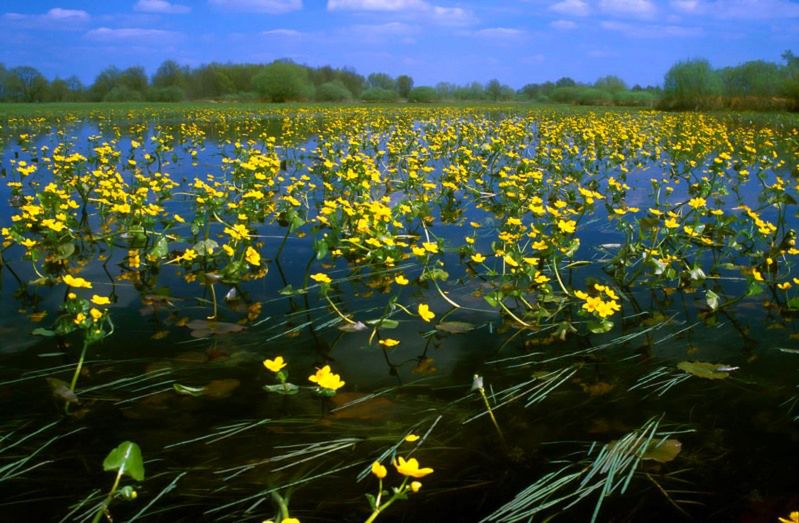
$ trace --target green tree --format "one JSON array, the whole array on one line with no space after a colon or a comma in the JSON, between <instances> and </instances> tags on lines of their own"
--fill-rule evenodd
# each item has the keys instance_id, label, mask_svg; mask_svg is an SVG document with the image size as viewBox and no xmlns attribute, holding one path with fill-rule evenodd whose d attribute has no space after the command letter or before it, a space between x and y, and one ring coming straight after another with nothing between
<instances>
[{"instance_id":1,"label":"green tree","mask_svg":"<svg viewBox=\"0 0 799 523\"><path fill-rule=\"evenodd\" d=\"M43 101L46 97L49 84L45 77L35 68L28 66L21 66L10 69L7 74L8 76L6 83L6 87L8 91L7 98L13 101L26 102L32 102Z\"/></svg>"},{"instance_id":2,"label":"green tree","mask_svg":"<svg viewBox=\"0 0 799 523\"><path fill-rule=\"evenodd\" d=\"M188 77L190 72L188 67L181 67L175 60L165 60L158 68L152 78L152 86L159 88L163 88L175 86L185 90Z\"/></svg>"},{"instance_id":3,"label":"green tree","mask_svg":"<svg viewBox=\"0 0 799 523\"><path fill-rule=\"evenodd\" d=\"M430 103L435 102L438 98L438 93L435 88L427 86L420 86L414 88L409 92L408 101L414 103Z\"/></svg>"},{"instance_id":4,"label":"green tree","mask_svg":"<svg viewBox=\"0 0 799 523\"><path fill-rule=\"evenodd\" d=\"M392 91L396 91L397 89L396 81L389 75L385 73L370 73L367 78L367 84L370 88L374 88Z\"/></svg>"},{"instance_id":5,"label":"green tree","mask_svg":"<svg viewBox=\"0 0 799 523\"><path fill-rule=\"evenodd\" d=\"M667 109L706 109L718 107L722 91L722 83L718 75L711 67L708 61L703 59L680 61L671 67L665 76L661 106Z\"/></svg>"},{"instance_id":6,"label":"green tree","mask_svg":"<svg viewBox=\"0 0 799 523\"><path fill-rule=\"evenodd\" d=\"M613 94L627 90L627 85L622 79L614 75L610 75L599 78L595 83L594 87Z\"/></svg>"},{"instance_id":7,"label":"green tree","mask_svg":"<svg viewBox=\"0 0 799 523\"><path fill-rule=\"evenodd\" d=\"M414 82L411 76L405 75L400 75L396 81L397 89L398 93L401 98L408 98L410 93L413 88Z\"/></svg>"},{"instance_id":8,"label":"green tree","mask_svg":"<svg viewBox=\"0 0 799 523\"><path fill-rule=\"evenodd\" d=\"M253 86L260 96L270 101L279 103L299 100L310 99L313 94L313 87L309 79L307 69L296 64L284 62L274 62L262 68L262 70L251 79Z\"/></svg>"},{"instance_id":9,"label":"green tree","mask_svg":"<svg viewBox=\"0 0 799 523\"><path fill-rule=\"evenodd\" d=\"M316 89L316 98L318 101L331 102L341 102L353 99L352 98L352 93L338 80L328 82L324 83Z\"/></svg>"}]
</instances>

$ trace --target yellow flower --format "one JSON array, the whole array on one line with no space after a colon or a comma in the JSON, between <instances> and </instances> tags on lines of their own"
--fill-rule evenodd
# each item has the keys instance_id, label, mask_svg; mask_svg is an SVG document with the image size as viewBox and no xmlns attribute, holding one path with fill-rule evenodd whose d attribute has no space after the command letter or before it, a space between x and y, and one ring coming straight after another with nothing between
<instances>
[{"instance_id":1,"label":"yellow flower","mask_svg":"<svg viewBox=\"0 0 799 523\"><path fill-rule=\"evenodd\" d=\"M400 341L395 339L389 338L385 338L387 339L383 339L379 340L379 344L384 346L387 348L391 348L396 346L400 344Z\"/></svg>"},{"instance_id":2,"label":"yellow flower","mask_svg":"<svg viewBox=\"0 0 799 523\"><path fill-rule=\"evenodd\" d=\"M395 275L394 281L399 285L406 285L410 282L409 281L404 275L400 274L399 273L396 277Z\"/></svg>"},{"instance_id":3,"label":"yellow flower","mask_svg":"<svg viewBox=\"0 0 799 523\"><path fill-rule=\"evenodd\" d=\"M419 479L434 472L434 469L428 467L420 469L418 460L415 458L410 458L407 462L404 458L400 457L392 462L398 473L402 474L402 475Z\"/></svg>"},{"instance_id":4,"label":"yellow flower","mask_svg":"<svg viewBox=\"0 0 799 523\"><path fill-rule=\"evenodd\" d=\"M82 324L85 320L86 319L86 315L81 312L76 315L76 316L73 321L74 323L78 325Z\"/></svg>"},{"instance_id":5,"label":"yellow flower","mask_svg":"<svg viewBox=\"0 0 799 523\"><path fill-rule=\"evenodd\" d=\"M572 220L566 220L560 219L562 220L558 220L557 225L560 231L567 233L574 233L576 229L576 221Z\"/></svg>"},{"instance_id":6,"label":"yellow flower","mask_svg":"<svg viewBox=\"0 0 799 523\"><path fill-rule=\"evenodd\" d=\"M222 245L223 250L229 257L233 257L235 253L235 251L230 245L226 244Z\"/></svg>"},{"instance_id":7,"label":"yellow flower","mask_svg":"<svg viewBox=\"0 0 799 523\"><path fill-rule=\"evenodd\" d=\"M412 249L413 254L417 256L422 256L426 254L426 252L424 248L416 246L413 246Z\"/></svg>"},{"instance_id":8,"label":"yellow flower","mask_svg":"<svg viewBox=\"0 0 799 523\"><path fill-rule=\"evenodd\" d=\"M480 253L476 253L471 256L471 260L476 263L481 263L485 261L485 256Z\"/></svg>"},{"instance_id":9,"label":"yellow flower","mask_svg":"<svg viewBox=\"0 0 799 523\"><path fill-rule=\"evenodd\" d=\"M284 518L282 521L282 523L300 523L300 521L298 518L288 517L289 518Z\"/></svg>"},{"instance_id":10,"label":"yellow flower","mask_svg":"<svg viewBox=\"0 0 799 523\"><path fill-rule=\"evenodd\" d=\"M423 245L424 250L429 252L432 253L438 253L439 251L438 244L433 242L425 242L421 245Z\"/></svg>"},{"instance_id":11,"label":"yellow flower","mask_svg":"<svg viewBox=\"0 0 799 523\"><path fill-rule=\"evenodd\" d=\"M173 217L173 219L177 222L181 223L185 223L185 219L183 218L178 214L174 214Z\"/></svg>"},{"instance_id":12,"label":"yellow flower","mask_svg":"<svg viewBox=\"0 0 799 523\"><path fill-rule=\"evenodd\" d=\"M759 270L753 268L752 271L753 278L757 281L764 281L762 274Z\"/></svg>"},{"instance_id":13,"label":"yellow flower","mask_svg":"<svg viewBox=\"0 0 799 523\"><path fill-rule=\"evenodd\" d=\"M262 364L269 370L275 373L277 373L283 369L287 364L282 356L278 356L273 359L265 359Z\"/></svg>"},{"instance_id":14,"label":"yellow flower","mask_svg":"<svg viewBox=\"0 0 799 523\"><path fill-rule=\"evenodd\" d=\"M414 434L409 434L405 436L404 441L410 443L418 441L420 438L418 435Z\"/></svg>"},{"instance_id":15,"label":"yellow flower","mask_svg":"<svg viewBox=\"0 0 799 523\"><path fill-rule=\"evenodd\" d=\"M371 471L377 478L381 480L385 478L387 474L387 470L385 466L381 465L379 462L375 461L371 466Z\"/></svg>"},{"instance_id":16,"label":"yellow flower","mask_svg":"<svg viewBox=\"0 0 799 523\"><path fill-rule=\"evenodd\" d=\"M413 493L418 493L422 486L422 483L418 481L414 481L410 483L410 488Z\"/></svg>"},{"instance_id":17,"label":"yellow flower","mask_svg":"<svg viewBox=\"0 0 799 523\"><path fill-rule=\"evenodd\" d=\"M332 279L330 277L323 273L317 273L310 276L311 279L319 283L326 284L332 283Z\"/></svg>"},{"instance_id":18,"label":"yellow flower","mask_svg":"<svg viewBox=\"0 0 799 523\"><path fill-rule=\"evenodd\" d=\"M688 203L690 207L697 209L701 208L706 206L706 201L704 198L698 197L694 197L696 198L691 198Z\"/></svg>"},{"instance_id":19,"label":"yellow flower","mask_svg":"<svg viewBox=\"0 0 799 523\"><path fill-rule=\"evenodd\" d=\"M179 260L191 261L198 257L197 253L193 249L189 248L185 250L184 254L178 257Z\"/></svg>"},{"instance_id":20,"label":"yellow flower","mask_svg":"<svg viewBox=\"0 0 799 523\"><path fill-rule=\"evenodd\" d=\"M106 305L110 304L110 300L109 298L104 296L100 296L95 294L91 298L91 302L97 305Z\"/></svg>"},{"instance_id":21,"label":"yellow flower","mask_svg":"<svg viewBox=\"0 0 799 523\"><path fill-rule=\"evenodd\" d=\"M71 287L92 289L92 284L88 281L80 277L74 277L68 274L62 277L64 283Z\"/></svg>"},{"instance_id":22,"label":"yellow flower","mask_svg":"<svg viewBox=\"0 0 799 523\"><path fill-rule=\"evenodd\" d=\"M671 229L679 227L679 223L673 218L667 218L664 223L667 228Z\"/></svg>"},{"instance_id":23,"label":"yellow flower","mask_svg":"<svg viewBox=\"0 0 799 523\"><path fill-rule=\"evenodd\" d=\"M420 317L426 322L430 322L436 315L428 308L430 307L426 304L419 304L417 311Z\"/></svg>"},{"instance_id":24,"label":"yellow flower","mask_svg":"<svg viewBox=\"0 0 799 523\"><path fill-rule=\"evenodd\" d=\"M89 312L94 321L98 321L103 315L101 311L96 308L92 308Z\"/></svg>"},{"instance_id":25,"label":"yellow flower","mask_svg":"<svg viewBox=\"0 0 799 523\"><path fill-rule=\"evenodd\" d=\"M245 255L245 260L249 263L254 266L259 266L261 261L261 257L259 253L254 249L250 246L248 246Z\"/></svg>"},{"instance_id":26,"label":"yellow flower","mask_svg":"<svg viewBox=\"0 0 799 523\"><path fill-rule=\"evenodd\" d=\"M794 511L792 512L791 512L788 519L780 517L778 517L779 522L782 523L799 523L799 511Z\"/></svg>"},{"instance_id":27,"label":"yellow flower","mask_svg":"<svg viewBox=\"0 0 799 523\"><path fill-rule=\"evenodd\" d=\"M346 382L340 379L340 375L331 372L331 369L329 365L325 365L322 369L318 369L316 373L307 379L313 383L316 383L321 388L335 391L344 386Z\"/></svg>"}]
</instances>

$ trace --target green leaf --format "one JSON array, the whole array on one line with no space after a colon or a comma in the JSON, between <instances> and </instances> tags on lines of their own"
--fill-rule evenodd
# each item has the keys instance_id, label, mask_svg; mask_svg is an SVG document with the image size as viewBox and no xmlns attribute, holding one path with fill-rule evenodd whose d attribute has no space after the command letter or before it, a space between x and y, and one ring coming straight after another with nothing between
<instances>
[{"instance_id":1,"label":"green leaf","mask_svg":"<svg viewBox=\"0 0 799 523\"><path fill-rule=\"evenodd\" d=\"M56 334L57 333L53 331L48 329L42 328L37 328L32 331L33 335L49 337L55 336Z\"/></svg>"},{"instance_id":2,"label":"green leaf","mask_svg":"<svg viewBox=\"0 0 799 523\"><path fill-rule=\"evenodd\" d=\"M711 290L707 290L706 295L706 302L709 308L714 311L718 309L719 303L719 297L716 293Z\"/></svg>"},{"instance_id":3,"label":"green leaf","mask_svg":"<svg viewBox=\"0 0 799 523\"><path fill-rule=\"evenodd\" d=\"M197 242L192 248L192 249L196 251L198 255L203 256L209 256L213 254L213 252L219 248L219 244L215 240L210 239Z\"/></svg>"},{"instance_id":4,"label":"green leaf","mask_svg":"<svg viewBox=\"0 0 799 523\"><path fill-rule=\"evenodd\" d=\"M153 247L150 251L148 255L149 257L157 259L161 259L167 256L168 252L168 242L165 236L161 236L155 243Z\"/></svg>"},{"instance_id":5,"label":"green leaf","mask_svg":"<svg viewBox=\"0 0 799 523\"><path fill-rule=\"evenodd\" d=\"M445 281L448 279L449 275L444 269L436 268L428 269L422 273L420 277L420 281L433 280L438 280Z\"/></svg>"},{"instance_id":6,"label":"green leaf","mask_svg":"<svg viewBox=\"0 0 799 523\"><path fill-rule=\"evenodd\" d=\"M677 368L695 376L713 380L729 378L729 372L725 369L731 369L728 365L724 364L704 362L698 362L682 361L677 364Z\"/></svg>"},{"instance_id":7,"label":"green leaf","mask_svg":"<svg viewBox=\"0 0 799 523\"><path fill-rule=\"evenodd\" d=\"M287 382L284 384L264 385L263 390L272 393L284 395L294 395L299 392L299 388L297 385Z\"/></svg>"},{"instance_id":8,"label":"green leaf","mask_svg":"<svg viewBox=\"0 0 799 523\"><path fill-rule=\"evenodd\" d=\"M798 311L799 309L799 297L793 297L788 300L787 305L788 309L792 311Z\"/></svg>"},{"instance_id":9,"label":"green leaf","mask_svg":"<svg viewBox=\"0 0 799 523\"><path fill-rule=\"evenodd\" d=\"M471 331L475 329L475 325L467 322L453 321L447 322L441 322L436 325L436 329L450 334L456 334L465 333Z\"/></svg>"},{"instance_id":10,"label":"green leaf","mask_svg":"<svg viewBox=\"0 0 799 523\"><path fill-rule=\"evenodd\" d=\"M375 326L377 325L381 328L390 329L394 329L399 326L399 322L396 320L386 318L384 319L377 319L367 320L365 323L371 326Z\"/></svg>"},{"instance_id":11,"label":"green leaf","mask_svg":"<svg viewBox=\"0 0 799 523\"><path fill-rule=\"evenodd\" d=\"M603 320L597 321L589 321L588 326L591 333L598 334L605 333L610 331L613 327L614 323L606 318L601 319Z\"/></svg>"},{"instance_id":12,"label":"green leaf","mask_svg":"<svg viewBox=\"0 0 799 523\"><path fill-rule=\"evenodd\" d=\"M119 474L126 475L137 481L144 481L145 475L143 461L140 448L137 444L126 440L108 454L103 462L103 469L106 471L118 471Z\"/></svg>"},{"instance_id":13,"label":"green leaf","mask_svg":"<svg viewBox=\"0 0 799 523\"><path fill-rule=\"evenodd\" d=\"M198 397L203 395L206 387L192 387L174 383L173 388L178 394L189 395L194 397Z\"/></svg>"},{"instance_id":14,"label":"green leaf","mask_svg":"<svg viewBox=\"0 0 799 523\"><path fill-rule=\"evenodd\" d=\"M60 260L64 260L69 258L75 251L75 245L72 241L58 245L57 250L57 254L56 259Z\"/></svg>"},{"instance_id":15,"label":"green leaf","mask_svg":"<svg viewBox=\"0 0 799 523\"><path fill-rule=\"evenodd\" d=\"M749 297L758 295L763 292L763 288L756 282L755 281L751 281L747 290L747 292L746 296Z\"/></svg>"},{"instance_id":16,"label":"green leaf","mask_svg":"<svg viewBox=\"0 0 799 523\"><path fill-rule=\"evenodd\" d=\"M367 493L365 495L368 501L370 507L374 512L376 505L376 499L374 495Z\"/></svg>"},{"instance_id":17,"label":"green leaf","mask_svg":"<svg viewBox=\"0 0 799 523\"><path fill-rule=\"evenodd\" d=\"M642 457L643 460L651 460L660 463L665 463L673 461L682 450L682 443L676 439L670 438L663 440L650 442Z\"/></svg>"}]
</instances>

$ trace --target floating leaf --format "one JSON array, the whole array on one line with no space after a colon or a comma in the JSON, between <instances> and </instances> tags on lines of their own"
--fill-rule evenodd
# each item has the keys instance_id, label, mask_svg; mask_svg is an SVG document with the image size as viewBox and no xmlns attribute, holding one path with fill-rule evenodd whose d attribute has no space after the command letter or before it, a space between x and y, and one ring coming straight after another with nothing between
<instances>
[{"instance_id":1,"label":"floating leaf","mask_svg":"<svg viewBox=\"0 0 799 523\"><path fill-rule=\"evenodd\" d=\"M399 322L397 320L387 319L374 319L372 320L367 320L366 323L371 326L378 326L385 329L393 329L399 326Z\"/></svg>"},{"instance_id":2,"label":"floating leaf","mask_svg":"<svg viewBox=\"0 0 799 523\"><path fill-rule=\"evenodd\" d=\"M475 329L475 325L467 322L453 321L447 322L441 322L436 325L437 330L451 334L456 334L465 333L471 331Z\"/></svg>"},{"instance_id":3,"label":"floating leaf","mask_svg":"<svg viewBox=\"0 0 799 523\"><path fill-rule=\"evenodd\" d=\"M240 381L237 379L221 379L219 380L213 380L204 387L204 396L215 399L223 399L232 395L233 391L240 386Z\"/></svg>"},{"instance_id":4,"label":"floating leaf","mask_svg":"<svg viewBox=\"0 0 799 523\"><path fill-rule=\"evenodd\" d=\"M293 395L299 393L299 387L296 385L288 382L284 384L265 385L263 389L268 392L273 393L284 395Z\"/></svg>"},{"instance_id":5,"label":"floating leaf","mask_svg":"<svg viewBox=\"0 0 799 523\"><path fill-rule=\"evenodd\" d=\"M714 311L718 309L719 303L719 297L716 293L711 290L707 290L706 295L706 302L709 308Z\"/></svg>"},{"instance_id":6,"label":"floating leaf","mask_svg":"<svg viewBox=\"0 0 799 523\"><path fill-rule=\"evenodd\" d=\"M338 325L338 330L345 332L358 332L362 331L367 330L367 326L363 323L359 321L357 321L354 323L345 322Z\"/></svg>"},{"instance_id":7,"label":"floating leaf","mask_svg":"<svg viewBox=\"0 0 799 523\"><path fill-rule=\"evenodd\" d=\"M189 334L193 337L198 338L206 337L212 335L224 335L239 332L245 330L245 327L241 325L232 323L196 319L189 322L186 326L193 331Z\"/></svg>"},{"instance_id":8,"label":"floating leaf","mask_svg":"<svg viewBox=\"0 0 799 523\"><path fill-rule=\"evenodd\" d=\"M677 364L677 368L695 376L707 379L724 379L729 377L729 372L732 368L727 365L723 364L704 362L696 362L682 361Z\"/></svg>"},{"instance_id":9,"label":"floating leaf","mask_svg":"<svg viewBox=\"0 0 799 523\"><path fill-rule=\"evenodd\" d=\"M205 387L192 387L174 383L173 388L178 394L187 395L195 397L198 397L203 395Z\"/></svg>"},{"instance_id":10,"label":"floating leaf","mask_svg":"<svg viewBox=\"0 0 799 523\"><path fill-rule=\"evenodd\" d=\"M673 461L680 453L682 448L682 443L676 439L671 438L663 440L657 441L652 441L647 448L642 456L642 460L651 460L660 463L665 463Z\"/></svg>"},{"instance_id":11,"label":"floating leaf","mask_svg":"<svg viewBox=\"0 0 799 523\"><path fill-rule=\"evenodd\" d=\"M57 334L53 331L48 329L42 328L37 328L32 331L33 335L49 337L55 336Z\"/></svg>"},{"instance_id":12,"label":"floating leaf","mask_svg":"<svg viewBox=\"0 0 799 523\"><path fill-rule=\"evenodd\" d=\"M604 318L600 321L588 321L588 327L591 332L595 334L599 334L608 332L614 327L614 323L606 318Z\"/></svg>"},{"instance_id":13,"label":"floating leaf","mask_svg":"<svg viewBox=\"0 0 799 523\"><path fill-rule=\"evenodd\" d=\"M76 405L80 403L78 398L74 391L69 388L67 382L56 378L52 378L48 377L46 380L52 391L54 397L63 401L66 403L76 404Z\"/></svg>"},{"instance_id":14,"label":"floating leaf","mask_svg":"<svg viewBox=\"0 0 799 523\"><path fill-rule=\"evenodd\" d=\"M143 461L139 446L135 443L126 440L108 454L103 462L103 469L106 471L118 471L121 475L126 475L137 481L143 481L145 476Z\"/></svg>"}]
</instances>

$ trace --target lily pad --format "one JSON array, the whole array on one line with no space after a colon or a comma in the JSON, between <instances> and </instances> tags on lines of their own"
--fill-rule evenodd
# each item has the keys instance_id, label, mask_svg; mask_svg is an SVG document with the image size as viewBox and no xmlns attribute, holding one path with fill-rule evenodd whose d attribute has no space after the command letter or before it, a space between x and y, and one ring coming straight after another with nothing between
<instances>
[{"instance_id":1,"label":"lily pad","mask_svg":"<svg viewBox=\"0 0 799 523\"><path fill-rule=\"evenodd\" d=\"M651 442L641 458L644 460L651 460L660 463L665 463L673 461L680 453L682 449L682 443L676 439L671 438L663 440Z\"/></svg>"},{"instance_id":2,"label":"lily pad","mask_svg":"<svg viewBox=\"0 0 799 523\"><path fill-rule=\"evenodd\" d=\"M196 319L185 325L191 330L190 336L197 338L201 338L213 335L223 335L240 332L246 329L244 326L238 324L225 322L213 321Z\"/></svg>"},{"instance_id":3,"label":"lily pad","mask_svg":"<svg viewBox=\"0 0 799 523\"><path fill-rule=\"evenodd\" d=\"M371 326L379 325L380 328L389 329L393 329L399 326L399 322L397 320L389 319L375 319L371 320L367 320L366 323Z\"/></svg>"},{"instance_id":4,"label":"lily pad","mask_svg":"<svg viewBox=\"0 0 799 523\"><path fill-rule=\"evenodd\" d=\"M103 469L106 471L118 471L121 475L126 475L137 481L143 481L145 476L143 461L140 448L137 444L126 440L108 454L103 462Z\"/></svg>"},{"instance_id":5,"label":"lily pad","mask_svg":"<svg viewBox=\"0 0 799 523\"><path fill-rule=\"evenodd\" d=\"M707 379L717 380L718 379L725 379L730 376L728 370L732 368L725 364L702 362L698 362L682 361L677 364L677 368L695 376Z\"/></svg>"},{"instance_id":6,"label":"lily pad","mask_svg":"<svg viewBox=\"0 0 799 523\"><path fill-rule=\"evenodd\" d=\"M475 325L467 322L453 321L447 322L441 322L436 325L437 330L451 334L458 334L465 333L471 331L475 329Z\"/></svg>"},{"instance_id":7,"label":"lily pad","mask_svg":"<svg viewBox=\"0 0 799 523\"><path fill-rule=\"evenodd\" d=\"M284 395L293 395L298 393L299 389L297 385L290 383L281 384L266 385L262 388L267 392L274 393Z\"/></svg>"}]
</instances>

